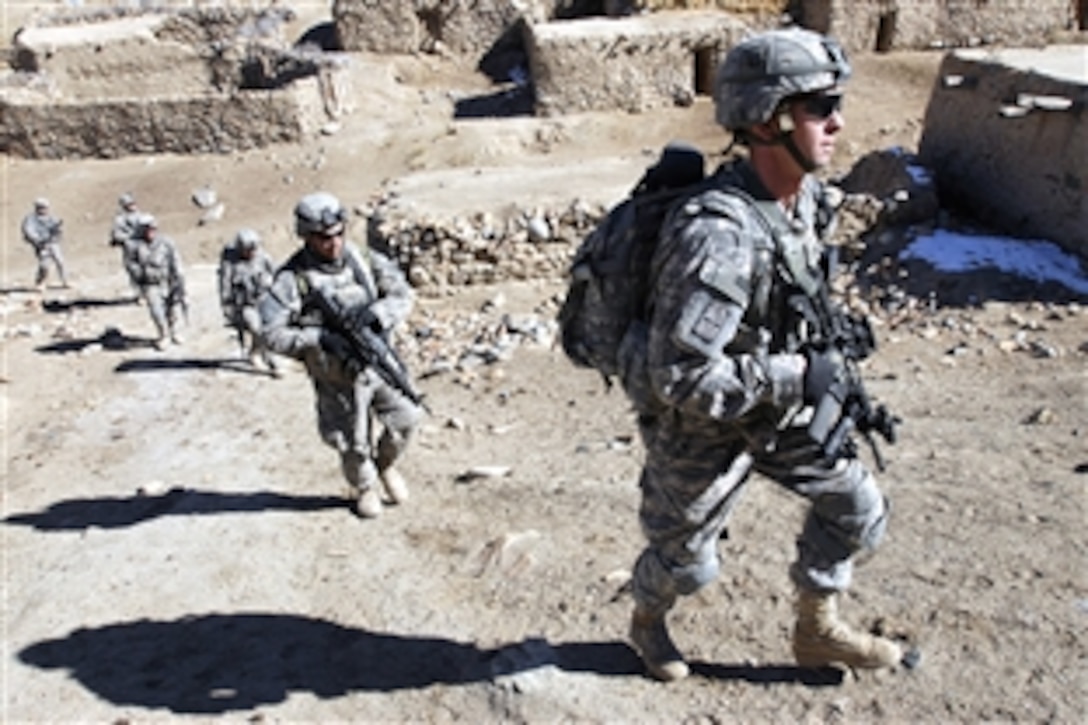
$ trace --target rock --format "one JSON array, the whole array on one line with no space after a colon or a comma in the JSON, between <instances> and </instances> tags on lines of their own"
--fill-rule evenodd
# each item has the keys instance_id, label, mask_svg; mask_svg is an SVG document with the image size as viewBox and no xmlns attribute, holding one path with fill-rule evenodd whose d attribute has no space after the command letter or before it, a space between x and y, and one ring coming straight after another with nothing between
<instances>
[{"instance_id":1,"label":"rock","mask_svg":"<svg viewBox=\"0 0 1088 725\"><path fill-rule=\"evenodd\" d=\"M1058 422L1058 416L1049 408L1043 407L1034 411L1025 419L1024 423L1031 425L1050 425Z\"/></svg>"},{"instance_id":2,"label":"rock","mask_svg":"<svg viewBox=\"0 0 1088 725\"><path fill-rule=\"evenodd\" d=\"M218 200L215 190L206 186L193 191L191 198L194 204L201 209L209 209L216 205Z\"/></svg>"},{"instance_id":3,"label":"rock","mask_svg":"<svg viewBox=\"0 0 1088 725\"><path fill-rule=\"evenodd\" d=\"M468 482L474 480L490 478L499 478L507 476L511 472L512 468L508 466L498 465L479 465L470 468L457 477L457 482Z\"/></svg>"},{"instance_id":4,"label":"rock","mask_svg":"<svg viewBox=\"0 0 1088 725\"><path fill-rule=\"evenodd\" d=\"M198 221L198 225L202 226L208 224L218 221L222 218L225 211L225 205L221 202L209 208L203 213Z\"/></svg>"},{"instance_id":5,"label":"rock","mask_svg":"<svg viewBox=\"0 0 1088 725\"><path fill-rule=\"evenodd\" d=\"M535 216L529 220L527 227L530 239L535 242L544 242L549 241L552 237L552 230L547 220L541 216Z\"/></svg>"}]
</instances>

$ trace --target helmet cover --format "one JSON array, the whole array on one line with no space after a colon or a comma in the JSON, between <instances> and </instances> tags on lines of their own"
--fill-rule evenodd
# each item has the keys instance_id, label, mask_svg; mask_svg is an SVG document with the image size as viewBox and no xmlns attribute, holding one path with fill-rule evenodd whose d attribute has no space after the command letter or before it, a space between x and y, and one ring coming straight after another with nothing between
<instances>
[{"instance_id":1,"label":"helmet cover","mask_svg":"<svg viewBox=\"0 0 1088 725\"><path fill-rule=\"evenodd\" d=\"M301 238L313 233L328 234L342 231L346 216L345 210L339 200L331 194L326 192L314 192L303 197L297 204L294 212L296 220L296 232Z\"/></svg>"},{"instance_id":2,"label":"helmet cover","mask_svg":"<svg viewBox=\"0 0 1088 725\"><path fill-rule=\"evenodd\" d=\"M716 121L727 129L734 132L769 121L781 102L794 96L830 89L847 80L851 74L851 68L843 50L837 41L809 30L793 27L765 32L742 41L732 48L718 69L715 80L714 95Z\"/></svg>"},{"instance_id":3,"label":"helmet cover","mask_svg":"<svg viewBox=\"0 0 1088 725\"><path fill-rule=\"evenodd\" d=\"M153 230L158 228L158 224L156 218L149 213L140 213L136 221L137 236L147 240L147 234L149 230Z\"/></svg>"},{"instance_id":4,"label":"helmet cover","mask_svg":"<svg viewBox=\"0 0 1088 725\"><path fill-rule=\"evenodd\" d=\"M259 246L261 241L260 236L256 231L250 228L243 228L237 232L235 239L235 244L238 249L243 250L251 250L255 249Z\"/></svg>"}]
</instances>

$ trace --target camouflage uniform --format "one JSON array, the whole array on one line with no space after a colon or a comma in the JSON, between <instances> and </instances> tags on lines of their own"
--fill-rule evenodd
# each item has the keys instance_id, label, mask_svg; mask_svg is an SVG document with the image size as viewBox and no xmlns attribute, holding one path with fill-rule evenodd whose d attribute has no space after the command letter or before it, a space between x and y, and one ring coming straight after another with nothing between
<instances>
[{"instance_id":1,"label":"camouflage uniform","mask_svg":"<svg viewBox=\"0 0 1088 725\"><path fill-rule=\"evenodd\" d=\"M273 352L304 361L315 391L318 430L323 440L339 452L343 474L350 485L359 491L374 490L380 473L390 468L406 448L411 435L422 416L422 410L368 368L357 373L341 359L321 349L324 321L314 305L310 290L320 288L349 308L367 308L387 332L407 318L415 298L401 270L389 257L370 249L364 253L348 242L343 257L335 261L324 260L305 247L296 252L276 274L270 291L262 297L259 306L265 342ZM384 427L373 453L371 448L371 409Z\"/></svg>"},{"instance_id":2,"label":"camouflage uniform","mask_svg":"<svg viewBox=\"0 0 1088 725\"><path fill-rule=\"evenodd\" d=\"M125 265L126 251L126 245L137 233L143 213L137 208L135 198L130 194L126 193L121 195L118 202L119 210L115 216L111 228L109 238L109 246L120 248L122 265ZM132 283L133 291L139 300L140 291L136 284Z\"/></svg>"},{"instance_id":3,"label":"camouflage uniform","mask_svg":"<svg viewBox=\"0 0 1088 725\"><path fill-rule=\"evenodd\" d=\"M647 456L641 479L640 522L648 543L634 566L631 639L651 674L667 682L682 679L691 672L668 632L665 616L680 595L690 594L716 578L720 567L717 542L753 469L811 502L789 573L798 590L792 652L801 667L841 666L870 669L897 666L904 650L890 639L852 628L837 615L838 594L851 583L854 554L878 546L886 528L888 504L851 445L839 445L828 433L849 420L825 424L846 382L859 395L851 365L871 350L862 322L849 341L832 328L855 326L855 321L833 309L822 253L832 218L822 187L811 173L830 161L835 135L842 129L842 87L852 71L837 41L801 28L785 28L754 35L731 48L715 76L715 117L749 152L746 158L719 169L706 188L677 203L664 221L652 262L648 322L630 329L619 359L625 388L637 404Z\"/></svg>"},{"instance_id":4,"label":"camouflage uniform","mask_svg":"<svg viewBox=\"0 0 1088 725\"><path fill-rule=\"evenodd\" d=\"M871 475L856 457L824 461L804 430L812 409L802 405L804 357L788 347L787 339L803 339L802 322L786 313L786 298L798 285L774 260L792 255L812 284L826 285L821 266L820 186L810 177L800 196L780 250L749 201L713 189L687 201L667 220L654 261L653 313L645 349L645 371L636 354L628 364L627 388L641 408L640 427L648 454L640 483L643 495L639 519L649 543L634 567L635 600L648 611L663 612L681 595L690 594L716 577L719 567L717 543L752 468L814 502L799 538L790 577L803 589L842 590L850 584L853 555L862 548L874 548L883 536L888 508ZM757 200L773 200L744 161L718 171L720 186L740 187Z\"/></svg>"},{"instance_id":5,"label":"camouflage uniform","mask_svg":"<svg viewBox=\"0 0 1088 725\"><path fill-rule=\"evenodd\" d=\"M227 325L238 330L243 346L245 336L249 337L249 346L246 354L252 363L259 357L270 370L275 370L275 364L269 355L261 336L261 320L257 305L261 296L271 285L275 270L272 259L259 245L259 240L251 230L243 230L234 241L223 249L218 269L219 296L221 308ZM246 246L251 250L247 255ZM253 234L252 239L247 233Z\"/></svg>"},{"instance_id":6,"label":"camouflage uniform","mask_svg":"<svg viewBox=\"0 0 1088 725\"><path fill-rule=\"evenodd\" d=\"M133 205L130 209L122 208L114 218L109 239L110 246L123 247L126 242L134 236L137 230L141 212Z\"/></svg>"},{"instance_id":7,"label":"camouflage uniform","mask_svg":"<svg viewBox=\"0 0 1088 725\"><path fill-rule=\"evenodd\" d=\"M48 267L50 263L54 266L63 285L67 287L65 267L60 245L62 235L61 220L49 214L49 203L42 199L35 201L35 210L25 216L20 227L24 239L34 250L38 263L35 281L36 286L42 286L48 274Z\"/></svg>"},{"instance_id":8,"label":"camouflage uniform","mask_svg":"<svg viewBox=\"0 0 1088 725\"><path fill-rule=\"evenodd\" d=\"M176 343L182 341L177 331L178 311L185 305L185 282L181 257L175 243L169 237L153 234L151 240L147 239L148 229L155 229L155 222L149 215L143 214L137 232L124 243L123 252L124 265L131 282L148 306L150 315L158 333L157 344L162 342L167 335Z\"/></svg>"}]
</instances>

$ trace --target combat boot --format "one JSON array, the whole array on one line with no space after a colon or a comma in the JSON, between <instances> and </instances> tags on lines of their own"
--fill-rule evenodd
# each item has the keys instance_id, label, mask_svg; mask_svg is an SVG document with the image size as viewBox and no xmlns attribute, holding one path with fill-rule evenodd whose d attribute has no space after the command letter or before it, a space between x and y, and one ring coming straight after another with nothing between
<instances>
[{"instance_id":1,"label":"combat boot","mask_svg":"<svg viewBox=\"0 0 1088 725\"><path fill-rule=\"evenodd\" d=\"M360 492L359 496L355 503L355 512L362 518L366 518L370 519L380 517L383 507L380 495L375 486L370 486Z\"/></svg>"},{"instance_id":2,"label":"combat boot","mask_svg":"<svg viewBox=\"0 0 1088 725\"><path fill-rule=\"evenodd\" d=\"M808 668L820 668L835 664L858 669L876 669L896 666L903 659L903 652L899 645L886 638L855 630L837 618L836 593L800 590L797 605L798 616L793 635L793 648L795 659L800 666Z\"/></svg>"},{"instance_id":3,"label":"combat boot","mask_svg":"<svg viewBox=\"0 0 1088 725\"><path fill-rule=\"evenodd\" d=\"M660 680L668 682L684 679L689 673L689 668L670 637L665 622L664 614L651 614L636 604L632 617L629 635L631 640L651 675Z\"/></svg>"},{"instance_id":4,"label":"combat boot","mask_svg":"<svg viewBox=\"0 0 1088 725\"><path fill-rule=\"evenodd\" d=\"M407 484L402 475L394 467L388 467L379 474L384 488L391 502L395 504L402 504L407 502L409 498L409 492Z\"/></svg>"}]
</instances>

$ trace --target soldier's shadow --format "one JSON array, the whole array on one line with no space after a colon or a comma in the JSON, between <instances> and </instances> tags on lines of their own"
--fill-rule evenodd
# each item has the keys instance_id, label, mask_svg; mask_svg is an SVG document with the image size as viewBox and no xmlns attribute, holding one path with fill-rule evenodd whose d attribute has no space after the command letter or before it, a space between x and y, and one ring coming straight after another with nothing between
<instances>
[{"instance_id":1,"label":"soldier's shadow","mask_svg":"<svg viewBox=\"0 0 1088 725\"><path fill-rule=\"evenodd\" d=\"M178 370L222 370L242 374L269 377L277 377L274 372L253 367L247 360L240 358L189 358L159 358L131 359L123 361L115 367L115 372L121 373L138 372L152 372ZM104 350L119 352L135 350L151 350L155 348L155 339L150 337L128 335L115 326L106 328L99 337L66 339L35 347L36 352L51 354L78 353L93 345L98 345Z\"/></svg>"},{"instance_id":2,"label":"soldier's shadow","mask_svg":"<svg viewBox=\"0 0 1088 725\"><path fill-rule=\"evenodd\" d=\"M329 496L297 496L271 492L235 493L201 491L179 488L173 488L160 495L142 495L114 498L70 499L56 502L43 511L10 514L1 521L6 524L27 526L40 531L62 531L83 530L90 527L111 528L128 527L164 516L187 515L209 515L244 512L259 512L276 510L299 511L312 511L348 507L346 499Z\"/></svg>"},{"instance_id":3,"label":"soldier's shadow","mask_svg":"<svg viewBox=\"0 0 1088 725\"><path fill-rule=\"evenodd\" d=\"M155 340L149 337L128 335L115 327L108 327L98 337L64 339L34 348L38 352L49 354L58 354L77 353L92 345L99 345L102 349L112 351L126 351L136 349L153 349Z\"/></svg>"},{"instance_id":4,"label":"soldier's shadow","mask_svg":"<svg viewBox=\"0 0 1088 725\"><path fill-rule=\"evenodd\" d=\"M389 634L348 627L333 622L288 614L239 613L190 616L170 621L141 620L72 631L64 637L37 642L18 652L20 662L43 669L62 669L102 699L116 705L166 709L174 713L221 714L284 702L291 693L308 692L322 699L342 697L353 692L384 692L484 682L546 668L602 676L642 676L643 666L631 648L619 641L555 643L535 638L490 650L444 638ZM755 682L800 681L788 668L773 668L769 674L759 674L759 668L732 668L730 672L715 673Z\"/></svg>"},{"instance_id":5,"label":"soldier's shadow","mask_svg":"<svg viewBox=\"0 0 1088 725\"><path fill-rule=\"evenodd\" d=\"M125 360L115 367L114 371L118 373L129 373L194 370L220 370L243 374L267 377L277 377L274 372L253 367L247 360L236 358L189 358L154 358Z\"/></svg>"},{"instance_id":6,"label":"soldier's shadow","mask_svg":"<svg viewBox=\"0 0 1088 725\"><path fill-rule=\"evenodd\" d=\"M73 310L106 307L128 306L137 304L139 298L133 296L114 298L80 298L72 300L47 300L42 303L42 310L51 313L65 313Z\"/></svg>"},{"instance_id":7,"label":"soldier's shadow","mask_svg":"<svg viewBox=\"0 0 1088 725\"><path fill-rule=\"evenodd\" d=\"M832 667L818 669L804 668L789 664L747 665L738 665L698 662L691 662L690 666L692 673L710 679L743 681L755 684L792 683L815 687L836 686L842 684L845 676L841 670Z\"/></svg>"},{"instance_id":8,"label":"soldier's shadow","mask_svg":"<svg viewBox=\"0 0 1088 725\"><path fill-rule=\"evenodd\" d=\"M595 671L608 676L638 672L638 658L622 643L525 644L485 651L474 645L441 638L388 634L357 629L318 619L286 614L241 613L191 616L171 621L137 621L76 630L61 638L37 642L18 653L21 663L44 669L64 669L96 695L115 705L166 709L174 713L213 714L247 710L284 701L293 692L308 692L323 700L358 691L392 692L438 685L468 684L551 664L563 669Z\"/></svg>"}]
</instances>

